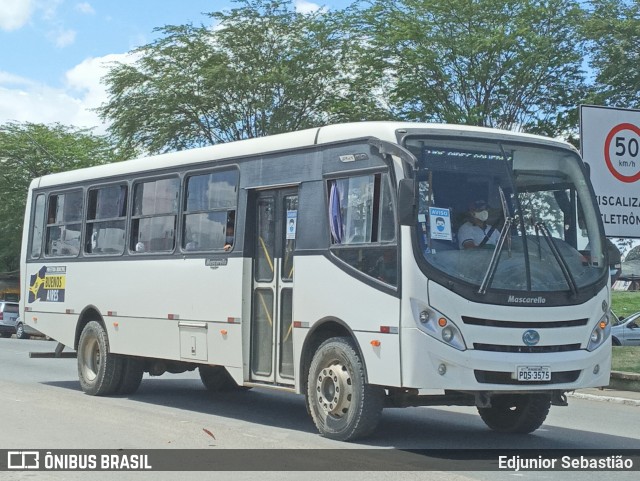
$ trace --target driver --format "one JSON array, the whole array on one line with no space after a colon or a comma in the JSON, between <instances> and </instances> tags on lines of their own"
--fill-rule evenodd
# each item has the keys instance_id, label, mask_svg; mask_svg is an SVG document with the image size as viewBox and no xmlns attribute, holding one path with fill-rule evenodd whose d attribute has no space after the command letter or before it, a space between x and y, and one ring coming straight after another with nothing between
<instances>
[{"instance_id":1,"label":"driver","mask_svg":"<svg viewBox=\"0 0 640 481\"><path fill-rule=\"evenodd\" d=\"M465 223L461 225L458 231L458 240L460 249L466 249L482 247L486 244L493 245L497 244L500 236L495 228L486 222L489 216L487 203L482 200L475 200L469 207Z\"/></svg>"}]
</instances>

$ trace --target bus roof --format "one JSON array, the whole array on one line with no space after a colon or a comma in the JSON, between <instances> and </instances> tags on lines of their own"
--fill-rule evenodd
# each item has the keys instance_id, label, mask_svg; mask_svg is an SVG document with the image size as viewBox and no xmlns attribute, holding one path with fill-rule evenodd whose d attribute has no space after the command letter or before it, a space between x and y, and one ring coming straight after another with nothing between
<instances>
[{"instance_id":1,"label":"bus roof","mask_svg":"<svg viewBox=\"0 0 640 481\"><path fill-rule=\"evenodd\" d=\"M30 188L47 187L81 182L93 179L106 179L111 177L144 172L184 165L238 158L308 147L315 145L371 137L396 143L398 130L414 131L422 130L426 133L449 135L470 136L517 141L527 141L576 150L566 142L540 136L487 128L461 125L428 123L396 122L387 122L364 122L337 124L288 133L269 136L162 154L48 175L34 180Z\"/></svg>"}]
</instances>

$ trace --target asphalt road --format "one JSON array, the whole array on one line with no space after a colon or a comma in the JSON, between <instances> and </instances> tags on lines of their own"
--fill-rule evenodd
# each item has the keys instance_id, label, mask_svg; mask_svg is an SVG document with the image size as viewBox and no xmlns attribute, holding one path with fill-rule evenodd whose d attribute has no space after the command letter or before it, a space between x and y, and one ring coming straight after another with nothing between
<instances>
[{"instance_id":1,"label":"asphalt road","mask_svg":"<svg viewBox=\"0 0 640 481\"><path fill-rule=\"evenodd\" d=\"M254 389L245 392L213 394L204 389L196 372L152 378L146 374L139 390L131 396L91 397L81 391L77 377L76 359L29 359L28 351L53 351L56 343L42 340L22 340L1 338L0 343L0 407L3 413L0 423L0 449L190 449L274 449L285 461L292 449L313 449L320 457L326 449L328 461L344 462L339 453L356 453L348 450L365 448L426 449L431 450L454 449L557 449L640 449L640 407L572 398L568 408L553 407L545 424L532 435L503 435L490 431L472 408L449 407L394 409L385 410L378 430L371 438L357 443L342 443L325 439L318 435L306 410L303 397L264 389ZM427 479L452 481L510 479L516 476L527 479L600 480L601 475L595 472L430 472L394 472L392 479ZM181 473L160 472L148 473L30 473L0 472L0 479L9 481L27 479L149 479L204 479L191 472ZM241 470L246 465L238 465L238 473L222 472L205 479L257 479L258 473ZM390 480L388 471L346 473L347 479ZM259 479L300 479L300 473L259 473ZM345 473L324 473L315 471L302 475L308 479L343 478ZM607 478L636 480L639 474L635 472L607 472Z\"/></svg>"}]
</instances>

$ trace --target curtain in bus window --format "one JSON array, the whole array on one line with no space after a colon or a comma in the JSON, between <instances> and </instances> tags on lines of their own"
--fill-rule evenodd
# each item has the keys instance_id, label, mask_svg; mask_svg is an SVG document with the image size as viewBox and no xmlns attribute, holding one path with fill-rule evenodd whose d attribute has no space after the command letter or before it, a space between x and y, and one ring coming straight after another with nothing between
<instances>
[{"instance_id":1,"label":"curtain in bus window","mask_svg":"<svg viewBox=\"0 0 640 481\"><path fill-rule=\"evenodd\" d=\"M340 201L340 195L338 186L336 181L331 183L330 191L329 210L331 234L333 239L333 243L337 244L341 244L344 235Z\"/></svg>"}]
</instances>

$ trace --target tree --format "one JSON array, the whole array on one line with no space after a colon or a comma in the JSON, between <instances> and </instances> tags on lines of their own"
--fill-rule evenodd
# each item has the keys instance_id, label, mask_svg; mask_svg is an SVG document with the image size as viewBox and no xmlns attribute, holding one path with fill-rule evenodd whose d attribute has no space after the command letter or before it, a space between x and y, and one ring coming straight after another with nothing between
<instances>
[{"instance_id":1,"label":"tree","mask_svg":"<svg viewBox=\"0 0 640 481\"><path fill-rule=\"evenodd\" d=\"M640 30L640 0L591 0L591 11L583 31L585 36L590 42L590 50L589 63L595 73L593 104L617 105L627 108L640 108Z\"/></svg>"},{"instance_id":2,"label":"tree","mask_svg":"<svg viewBox=\"0 0 640 481\"><path fill-rule=\"evenodd\" d=\"M117 64L105 78L109 99L99 110L101 117L111 124L110 131L123 147L152 152L181 149L273 134L321 125L335 119L348 120L362 118L347 107L356 99L359 110L369 112L371 101L368 96L349 90L348 64L353 60L337 16L323 11L307 14L296 13L290 0L240 0L238 8L207 14L217 23L214 28L193 25L167 26L157 29L160 35L157 40L134 51L138 59L132 64Z\"/></svg>"},{"instance_id":3,"label":"tree","mask_svg":"<svg viewBox=\"0 0 640 481\"><path fill-rule=\"evenodd\" d=\"M24 215L28 188L33 179L47 174L75 169L114 161L116 158L110 144L105 138L93 135L90 131L56 124L52 125L25 123L8 123L0 126L0 205L0 271L12 271L18 269Z\"/></svg>"},{"instance_id":4,"label":"tree","mask_svg":"<svg viewBox=\"0 0 640 481\"><path fill-rule=\"evenodd\" d=\"M403 0L395 2L376 0L369 9L355 14L362 18L358 28L367 36L360 46L364 61L360 76L365 81L369 81L371 90L381 95L394 117L408 120L446 122L531 131L556 135L572 122L578 101L584 94L581 42L577 28L584 15L577 1L569 0Z\"/></svg>"}]
</instances>

